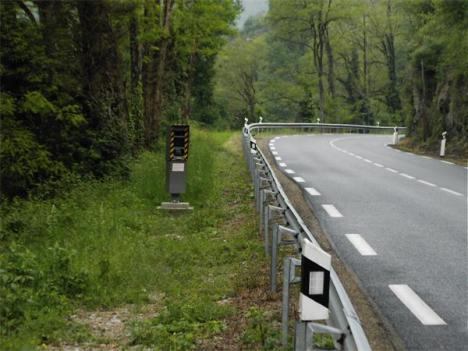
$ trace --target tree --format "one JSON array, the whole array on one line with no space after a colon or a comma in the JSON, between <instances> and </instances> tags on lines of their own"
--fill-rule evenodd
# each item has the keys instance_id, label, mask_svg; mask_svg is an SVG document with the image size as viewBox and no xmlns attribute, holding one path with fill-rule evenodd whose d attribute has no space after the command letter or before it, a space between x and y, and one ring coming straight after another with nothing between
<instances>
[{"instance_id":1,"label":"tree","mask_svg":"<svg viewBox=\"0 0 468 351\"><path fill-rule=\"evenodd\" d=\"M219 104L225 106L226 112L234 117L232 125L240 125L244 118L248 118L251 122L257 120L257 109L259 105L257 89L257 84L259 76L263 46L264 44L261 39L250 40L248 41L241 38L237 38L230 43L220 55L217 65L217 83L216 87Z\"/></svg>"}]
</instances>

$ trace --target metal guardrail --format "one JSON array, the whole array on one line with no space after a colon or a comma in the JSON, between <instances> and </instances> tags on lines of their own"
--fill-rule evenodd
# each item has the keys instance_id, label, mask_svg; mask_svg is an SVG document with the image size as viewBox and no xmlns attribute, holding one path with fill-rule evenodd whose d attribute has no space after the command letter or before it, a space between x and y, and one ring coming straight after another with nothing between
<instances>
[{"instance_id":1,"label":"metal guardrail","mask_svg":"<svg viewBox=\"0 0 468 351\"><path fill-rule=\"evenodd\" d=\"M255 123L250 125L245 124L243 132L243 149L254 184L257 209L260 215L260 225L264 233L265 252L271 256L270 277L270 283L272 291L277 291L277 275L278 245L291 245L296 249L296 253L301 252L301 243L304 238L319 246L317 241L291 203L263 152L257 148L255 139L252 132L278 128L321 129L325 128L360 132L374 130L392 131L398 135L398 131L406 128L337 124L309 123ZM313 350L313 332L328 334L332 337L337 350L356 351L369 351L371 348L356 312L337 274L332 267L330 274L329 306L330 316L325 325L297 321L296 328L294 351ZM289 297L289 285L300 282L300 277L295 277L295 268L300 265L300 259L291 257L284 260L282 323L282 342L285 347L288 339Z\"/></svg>"}]
</instances>

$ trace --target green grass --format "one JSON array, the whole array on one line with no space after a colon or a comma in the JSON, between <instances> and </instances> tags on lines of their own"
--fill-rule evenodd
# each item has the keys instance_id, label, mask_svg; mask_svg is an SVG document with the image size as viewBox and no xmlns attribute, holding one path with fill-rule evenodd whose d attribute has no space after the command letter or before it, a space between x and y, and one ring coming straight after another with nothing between
<instances>
[{"instance_id":1,"label":"green grass","mask_svg":"<svg viewBox=\"0 0 468 351\"><path fill-rule=\"evenodd\" d=\"M244 275L256 274L245 269L263 263L262 245L255 235L258 231L252 204L252 188L240 150L233 150L232 138L240 138L239 134L195 130L192 134L190 157L188 163L188 191L183 198L195 207L195 211L174 215L156 210L160 202L170 199L165 190L165 153L143 153L131 166L131 178L127 182L113 179L82 182L64 196L46 201L20 201L2 208L0 263L0 349L22 349L42 344L58 345L64 342L93 342L95 338L89 329L66 318L77 309L100 310L128 304L145 305L155 293L162 297L160 313L150 319L129 323L130 345L143 345L162 350L177 350L196 349L200 342L226 329L226 319L236 313L235 307L216 303L234 295L253 284Z\"/></svg>"}]
</instances>

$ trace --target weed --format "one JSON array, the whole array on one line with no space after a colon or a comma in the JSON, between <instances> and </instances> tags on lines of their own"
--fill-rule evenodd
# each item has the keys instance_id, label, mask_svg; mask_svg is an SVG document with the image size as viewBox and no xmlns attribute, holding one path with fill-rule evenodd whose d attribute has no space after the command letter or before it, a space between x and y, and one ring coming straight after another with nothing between
<instances>
[{"instance_id":1,"label":"weed","mask_svg":"<svg viewBox=\"0 0 468 351\"><path fill-rule=\"evenodd\" d=\"M1 334L0 349L20 349L29 345L50 344L93 339L88 330L67 321L67 317L76 309L109 309L126 304L142 305L148 302L151 294L157 291L164 297L163 309L157 316L133 323L130 329L132 344L152 345L155 349L170 350L197 348L201 341L221 332L225 327L225 320L235 312L231 306L219 306L217 302L235 294L236 290L243 288L233 279L249 273L252 281L241 281L240 285L253 287L256 283L251 271L244 269L261 256L262 248L256 239L256 225L249 195L251 188L241 155L232 152L223 146L227 139L235 136L229 133L209 133L195 129L192 134L192 143L188 166L188 191L183 198L196 207L193 212L176 216L156 210L156 206L170 198L165 189L165 161L163 152L146 152L133 162L129 180L108 179L100 181L90 180L75 183L75 188L62 197L46 200L22 200L1 209L0 239L2 243L0 250L0 314Z\"/></svg>"},{"instance_id":2,"label":"weed","mask_svg":"<svg viewBox=\"0 0 468 351\"><path fill-rule=\"evenodd\" d=\"M248 311L246 316L248 321L248 325L246 330L243 335L242 339L244 343L253 349L270 350L275 350L280 349L279 342L279 330L273 325L272 320L263 310L256 307L251 307Z\"/></svg>"}]
</instances>

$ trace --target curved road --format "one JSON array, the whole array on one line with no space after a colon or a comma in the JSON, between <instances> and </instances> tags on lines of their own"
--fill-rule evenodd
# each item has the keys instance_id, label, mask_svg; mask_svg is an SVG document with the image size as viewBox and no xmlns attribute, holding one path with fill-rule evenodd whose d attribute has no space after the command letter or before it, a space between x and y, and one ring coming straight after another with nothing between
<instances>
[{"instance_id":1,"label":"curved road","mask_svg":"<svg viewBox=\"0 0 468 351\"><path fill-rule=\"evenodd\" d=\"M391 142L391 136L349 135L303 136L276 137L270 140L270 148L280 168L302 187L322 226L328 233L339 255L353 270L358 276L364 289L401 338L408 350L468 350L468 323L467 236L467 168L442 161L395 150L385 145Z\"/></svg>"}]
</instances>

